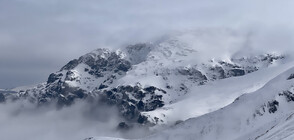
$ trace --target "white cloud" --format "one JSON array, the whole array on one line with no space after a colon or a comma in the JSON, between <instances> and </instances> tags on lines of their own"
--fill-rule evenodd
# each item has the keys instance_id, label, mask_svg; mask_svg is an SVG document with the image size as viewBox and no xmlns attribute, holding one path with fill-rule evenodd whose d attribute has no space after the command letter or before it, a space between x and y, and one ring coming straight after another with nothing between
<instances>
[{"instance_id":1,"label":"white cloud","mask_svg":"<svg viewBox=\"0 0 294 140\"><path fill-rule=\"evenodd\" d=\"M116 48L130 43L143 42L153 40L166 33L177 30L181 31L200 28L221 27L232 28L238 30L256 30L261 27L267 29L275 29L279 40L275 39L266 44L267 40L262 45L268 45L272 46L276 43L278 45L289 46L288 42L293 38L287 36L292 34L293 20L292 14L294 11L291 6L294 2L290 0L277 1L275 0L262 0L258 1L254 0L241 1L227 0L220 1L212 0L205 1L201 0L161 0L157 1L143 0L90 0L86 1L72 0L62 0L64 1L52 0L48 1L42 0L0 0L0 80L0 86L2 88L28 84L41 82L46 80L48 74L57 70L70 60L99 47L112 47ZM13 79L21 79L23 73L5 71L1 69L26 69L28 73L22 72L34 80L24 80L24 82L19 82ZM283 30L282 36L279 36L280 30ZM38 71L39 75L30 74ZM260 36L257 40L263 41ZM268 46L263 46L266 50Z\"/></svg>"}]
</instances>

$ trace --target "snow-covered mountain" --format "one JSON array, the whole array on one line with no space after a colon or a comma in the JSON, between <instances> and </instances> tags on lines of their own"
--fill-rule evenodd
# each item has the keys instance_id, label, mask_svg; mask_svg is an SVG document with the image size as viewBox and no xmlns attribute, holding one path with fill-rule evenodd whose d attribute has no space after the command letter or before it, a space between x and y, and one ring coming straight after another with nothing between
<instances>
[{"instance_id":1,"label":"snow-covered mountain","mask_svg":"<svg viewBox=\"0 0 294 140\"><path fill-rule=\"evenodd\" d=\"M163 38L155 42L135 44L117 50L105 49L98 49L71 61L58 71L49 75L47 82L42 83L35 86L11 89L18 93L0 93L0 97L4 102L24 100L29 101L39 106L50 104L55 104L59 108L72 105L78 100L89 102L93 101L117 107L124 121L116 125L121 129L127 129L134 125L146 126L154 130L170 127L173 127L146 138L147 139L193 139L197 138L202 139L250 139L272 137L280 133L278 127L285 129L292 128L287 125L288 121L281 121L291 115L291 106L293 89L291 84L293 76L290 68L294 66L288 54L281 54L273 52L244 53L243 47L247 42L245 35L228 30L219 30L217 31L204 31L177 33ZM271 132L270 129L278 133L265 133L266 131Z\"/></svg>"}]
</instances>

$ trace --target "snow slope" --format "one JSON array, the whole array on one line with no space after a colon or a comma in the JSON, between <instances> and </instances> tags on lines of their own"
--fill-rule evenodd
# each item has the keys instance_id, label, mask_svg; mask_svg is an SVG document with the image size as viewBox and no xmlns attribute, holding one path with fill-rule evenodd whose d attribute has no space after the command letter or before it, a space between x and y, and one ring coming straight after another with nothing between
<instances>
[{"instance_id":1,"label":"snow slope","mask_svg":"<svg viewBox=\"0 0 294 140\"><path fill-rule=\"evenodd\" d=\"M197 140L224 140L222 139L231 140L267 140L269 139L274 140L287 139L289 140L293 138L293 133L294 95L294 66L285 72L283 72L276 77L272 79L259 89L251 93L245 94L237 98L234 102L227 106L214 112L203 115L199 117L189 119L167 130L142 139L140 140L176 140L180 139L187 140L193 140L197 137ZM94 140L101 140L104 138L97 138Z\"/></svg>"},{"instance_id":2,"label":"snow slope","mask_svg":"<svg viewBox=\"0 0 294 140\"><path fill-rule=\"evenodd\" d=\"M176 139L183 139L187 140L196 138L199 139L236 139L240 140L259 139L282 139L284 136L286 139L290 132L292 117L294 112L294 103L292 99L293 93L292 95L294 84L293 79L288 79L294 72L294 68L291 68L270 81L260 89L252 93L246 94L236 99L235 102L224 108L197 118L190 119L172 129L163 132L145 139L158 139L162 140L167 139L171 140ZM284 94L285 91L289 91L289 95ZM282 131L287 130L289 131Z\"/></svg>"},{"instance_id":3,"label":"snow slope","mask_svg":"<svg viewBox=\"0 0 294 140\"><path fill-rule=\"evenodd\" d=\"M260 89L262 87L269 81L281 73L288 69L294 65L294 63L282 64L284 65L275 66L264 69L258 71L244 76L225 79L210 82L205 85L201 86L196 86L191 88L191 93L179 99L179 101L165 106L162 108L150 112L146 112L142 113L153 117L148 117L151 118L157 117L162 119L169 124L173 124L177 121L181 120L185 120L194 117L200 116L217 110L232 103L236 98L246 93L250 93ZM181 113L181 116L176 114Z\"/></svg>"}]
</instances>

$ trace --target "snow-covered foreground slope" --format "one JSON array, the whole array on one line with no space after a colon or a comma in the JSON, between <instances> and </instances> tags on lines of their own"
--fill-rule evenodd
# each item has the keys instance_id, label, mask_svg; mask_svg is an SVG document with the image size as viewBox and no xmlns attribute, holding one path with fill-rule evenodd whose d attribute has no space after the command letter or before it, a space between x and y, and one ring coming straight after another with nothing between
<instances>
[{"instance_id":1,"label":"snow-covered foreground slope","mask_svg":"<svg viewBox=\"0 0 294 140\"><path fill-rule=\"evenodd\" d=\"M277 125L272 127L268 132L268 130L260 135L259 134L259 139L272 140L293 140L294 138L294 132L293 134L294 127L294 123L293 116L294 114L292 114L287 117L288 118L283 118Z\"/></svg>"},{"instance_id":2,"label":"snow-covered foreground slope","mask_svg":"<svg viewBox=\"0 0 294 140\"><path fill-rule=\"evenodd\" d=\"M294 117L294 68L291 68L274 78L264 85L263 87L256 91L251 93L245 94L239 97L231 104L223 108L196 118L192 118L164 131L142 139L143 140L180 140L178 139L187 140L225 140L278 140L285 139L290 140L294 137L293 133L294 123L293 125ZM93 140L101 140L105 138L93 138Z\"/></svg>"},{"instance_id":3,"label":"snow-covered foreground slope","mask_svg":"<svg viewBox=\"0 0 294 140\"><path fill-rule=\"evenodd\" d=\"M294 63L285 64L271 67L243 76L231 78L210 82L205 85L201 86L196 86L191 88L191 93L179 99L179 101L165 106L162 108L149 112L143 113L143 114L152 116L151 118L157 117L162 119L168 123L166 124L172 124L180 120L180 121L188 119L194 117L200 116L205 114L219 109L230 104L238 97L246 93L250 93L260 89L262 87L270 80L280 74L294 65Z\"/></svg>"},{"instance_id":4,"label":"snow-covered foreground slope","mask_svg":"<svg viewBox=\"0 0 294 140\"><path fill-rule=\"evenodd\" d=\"M197 136L197 139L238 139L242 140L255 139L279 139L286 138L289 134L289 130L291 131L289 124L291 124L294 106L293 97L293 91L294 83L292 78L294 71L293 67L286 72L273 79L262 88L253 93L247 94L237 98L235 102L224 108L215 112L193 119L191 119L181 124L170 130L165 131L161 134L153 136L146 139L195 139Z\"/></svg>"}]
</instances>

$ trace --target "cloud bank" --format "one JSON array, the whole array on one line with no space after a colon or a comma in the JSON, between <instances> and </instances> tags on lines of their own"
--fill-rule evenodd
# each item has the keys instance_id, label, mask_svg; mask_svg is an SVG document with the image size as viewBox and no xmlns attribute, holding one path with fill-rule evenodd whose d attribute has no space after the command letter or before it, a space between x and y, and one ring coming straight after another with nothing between
<instances>
[{"instance_id":1,"label":"cloud bank","mask_svg":"<svg viewBox=\"0 0 294 140\"><path fill-rule=\"evenodd\" d=\"M64 1L52 0L48 1L42 0L0 0L0 88L8 88L23 85L28 85L45 81L48 74L57 70L70 60L99 47L113 48L117 48L131 43L152 41L165 34L175 31L193 30L199 28L210 28L214 27L223 28L230 28L238 30L248 30L259 31L261 27L267 30L276 29L269 38L262 39L262 37L256 39L270 45L277 44L277 46L289 46L289 42L292 38L293 20L292 13L294 12L292 6L294 2L290 0L279 1L273 0L263 0L257 1L253 0L243 1L225 0L221 1L211 0L206 1L198 0L161 0L157 1L141 0L90 0L86 1L72 0L62 0ZM268 46L259 47L262 50L266 50Z\"/></svg>"},{"instance_id":2,"label":"cloud bank","mask_svg":"<svg viewBox=\"0 0 294 140\"><path fill-rule=\"evenodd\" d=\"M90 103L84 102L77 102L69 107L67 107L60 109L56 109L56 106L52 105L46 106L37 106L33 104L23 101L19 102L0 104L0 122L1 124L0 129L1 139L6 140L15 140L19 139L32 140L82 140L89 137L94 136L122 137L131 138L136 138L150 134L147 129L140 127L135 126L129 131L119 131L116 129L119 123L123 121L119 115L116 107L106 106L108 105Z\"/></svg>"}]
</instances>

